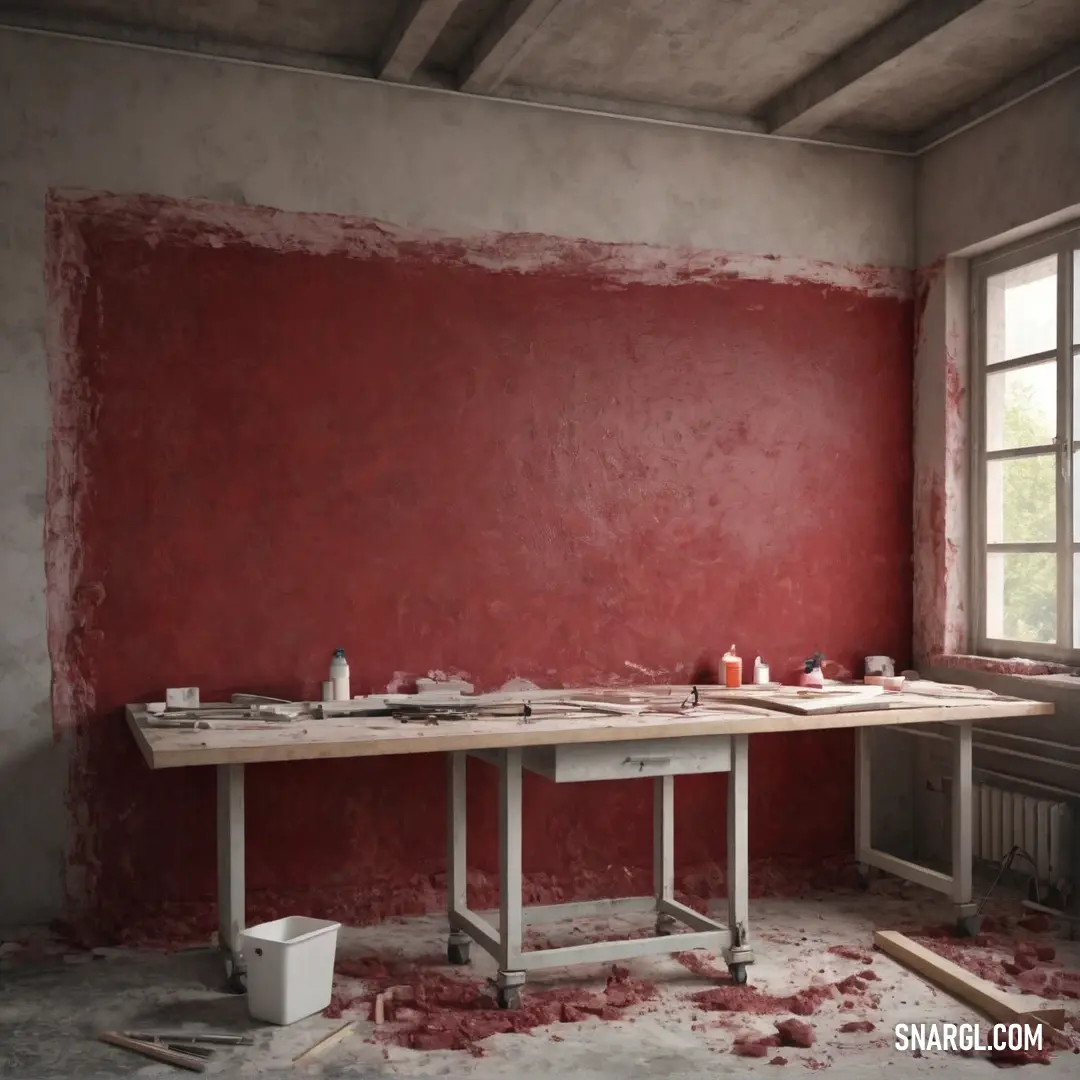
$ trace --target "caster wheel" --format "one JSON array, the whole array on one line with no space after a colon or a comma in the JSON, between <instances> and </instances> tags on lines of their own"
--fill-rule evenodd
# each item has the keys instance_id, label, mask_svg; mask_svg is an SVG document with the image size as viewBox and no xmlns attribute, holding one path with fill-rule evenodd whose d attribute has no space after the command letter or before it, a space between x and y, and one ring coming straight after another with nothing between
<instances>
[{"instance_id":1,"label":"caster wheel","mask_svg":"<svg viewBox=\"0 0 1080 1080\"><path fill-rule=\"evenodd\" d=\"M227 977L225 989L228 993L238 995L247 994L246 973L240 972L231 972Z\"/></svg>"},{"instance_id":2,"label":"caster wheel","mask_svg":"<svg viewBox=\"0 0 1080 1080\"><path fill-rule=\"evenodd\" d=\"M496 1001L499 1008L506 1010L516 1010L520 1008L520 987L496 988Z\"/></svg>"},{"instance_id":3,"label":"caster wheel","mask_svg":"<svg viewBox=\"0 0 1080 1080\"><path fill-rule=\"evenodd\" d=\"M729 973L733 982L738 985L742 985L746 984L748 976L746 963L736 963L729 966Z\"/></svg>"},{"instance_id":4,"label":"caster wheel","mask_svg":"<svg viewBox=\"0 0 1080 1080\"><path fill-rule=\"evenodd\" d=\"M655 923L655 935L659 937L668 936L672 935L676 924L674 919L669 916L660 916Z\"/></svg>"},{"instance_id":5,"label":"caster wheel","mask_svg":"<svg viewBox=\"0 0 1080 1080\"><path fill-rule=\"evenodd\" d=\"M956 926L958 932L961 937L975 937L980 931L982 922L982 918L979 914L958 919Z\"/></svg>"},{"instance_id":6,"label":"caster wheel","mask_svg":"<svg viewBox=\"0 0 1080 1080\"><path fill-rule=\"evenodd\" d=\"M449 943L447 949L447 959L449 964L460 966L470 964L470 946L467 944L461 944Z\"/></svg>"},{"instance_id":7,"label":"caster wheel","mask_svg":"<svg viewBox=\"0 0 1080 1080\"><path fill-rule=\"evenodd\" d=\"M868 890L871 879L871 870L869 866L865 864L857 864L856 869L856 884L858 889L862 891Z\"/></svg>"}]
</instances>

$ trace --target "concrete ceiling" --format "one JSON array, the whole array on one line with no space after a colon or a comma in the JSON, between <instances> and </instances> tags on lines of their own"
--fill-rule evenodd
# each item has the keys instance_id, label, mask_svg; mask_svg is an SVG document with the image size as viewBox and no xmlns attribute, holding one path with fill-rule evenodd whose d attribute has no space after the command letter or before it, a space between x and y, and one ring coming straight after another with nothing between
<instances>
[{"instance_id":1,"label":"concrete ceiling","mask_svg":"<svg viewBox=\"0 0 1080 1080\"><path fill-rule=\"evenodd\" d=\"M1080 0L42 0L0 7L0 25L110 39L297 67L311 67L459 91L718 128L916 152L1080 68Z\"/></svg>"}]
</instances>

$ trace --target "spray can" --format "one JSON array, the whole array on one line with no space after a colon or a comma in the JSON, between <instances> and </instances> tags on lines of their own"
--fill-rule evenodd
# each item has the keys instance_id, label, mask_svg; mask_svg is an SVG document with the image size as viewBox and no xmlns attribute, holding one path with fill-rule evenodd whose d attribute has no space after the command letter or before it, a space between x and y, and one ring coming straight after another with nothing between
<instances>
[{"instance_id":1,"label":"spray can","mask_svg":"<svg viewBox=\"0 0 1080 1080\"><path fill-rule=\"evenodd\" d=\"M804 687L823 688L824 680L822 669L823 655L818 653L804 661L804 671L799 675L799 685Z\"/></svg>"},{"instance_id":2,"label":"spray can","mask_svg":"<svg viewBox=\"0 0 1080 1080\"><path fill-rule=\"evenodd\" d=\"M742 684L742 660L736 653L736 647L733 643L722 659L722 670L724 686L728 688L739 688Z\"/></svg>"},{"instance_id":3,"label":"spray can","mask_svg":"<svg viewBox=\"0 0 1080 1080\"><path fill-rule=\"evenodd\" d=\"M339 648L334 651L330 666L330 680L333 684L334 701L350 701L350 686L349 667L345 655L344 649Z\"/></svg>"},{"instance_id":4,"label":"spray can","mask_svg":"<svg viewBox=\"0 0 1080 1080\"><path fill-rule=\"evenodd\" d=\"M770 673L768 665L764 663L761 657L757 656L754 661L753 680L755 685L768 685Z\"/></svg>"}]
</instances>

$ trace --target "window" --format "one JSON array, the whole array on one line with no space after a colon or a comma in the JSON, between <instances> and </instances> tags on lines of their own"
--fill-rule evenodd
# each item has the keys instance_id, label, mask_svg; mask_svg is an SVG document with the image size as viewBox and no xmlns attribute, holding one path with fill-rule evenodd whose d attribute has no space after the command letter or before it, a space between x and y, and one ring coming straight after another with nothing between
<instances>
[{"instance_id":1,"label":"window","mask_svg":"<svg viewBox=\"0 0 1080 1080\"><path fill-rule=\"evenodd\" d=\"M1080 427L1080 291L1080 227L975 261L972 268L974 322L972 396L973 471L972 502L974 644L979 653L1074 661L1080 654L1080 488L1074 489L1080 470L1073 451L1074 422Z\"/></svg>"}]
</instances>

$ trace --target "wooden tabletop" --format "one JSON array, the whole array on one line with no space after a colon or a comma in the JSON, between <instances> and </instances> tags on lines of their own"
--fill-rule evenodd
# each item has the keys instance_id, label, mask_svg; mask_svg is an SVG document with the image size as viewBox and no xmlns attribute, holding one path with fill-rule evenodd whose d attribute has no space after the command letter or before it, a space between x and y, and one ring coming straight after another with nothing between
<instances>
[{"instance_id":1,"label":"wooden tabletop","mask_svg":"<svg viewBox=\"0 0 1080 1080\"><path fill-rule=\"evenodd\" d=\"M184 766L270 762L310 759L476 750L573 743L699 736L774 733L965 721L978 722L1054 713L1053 703L939 690L932 697L908 693L868 702L868 708L853 711L850 703L840 707L849 711L818 711L808 716L780 710L781 704L764 707L766 695L750 690L724 701L707 692L703 703L680 713L674 711L686 697L689 687L632 688L666 712L646 710L635 715L578 715L522 719L453 719L430 725L385 716L299 720L272 724L261 730L212 730L166 729L149 726L150 716L145 705L127 705L127 722L148 765L154 769ZM567 694L595 694L604 691L576 690Z\"/></svg>"}]
</instances>

